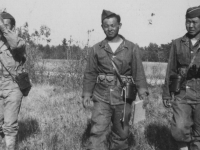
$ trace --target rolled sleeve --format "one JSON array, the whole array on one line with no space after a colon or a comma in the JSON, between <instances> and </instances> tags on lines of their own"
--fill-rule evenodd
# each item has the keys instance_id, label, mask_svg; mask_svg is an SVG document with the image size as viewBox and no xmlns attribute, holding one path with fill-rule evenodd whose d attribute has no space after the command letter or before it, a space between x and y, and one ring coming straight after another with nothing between
<instances>
[{"instance_id":1,"label":"rolled sleeve","mask_svg":"<svg viewBox=\"0 0 200 150\"><path fill-rule=\"evenodd\" d=\"M91 48L87 64L86 69L84 74L83 83L83 92L82 96L84 97L88 96L92 96L94 87L95 85L98 74L97 69L97 61L95 55L95 51L94 47L92 48Z\"/></svg>"},{"instance_id":2,"label":"rolled sleeve","mask_svg":"<svg viewBox=\"0 0 200 150\"><path fill-rule=\"evenodd\" d=\"M139 96L140 95L144 95L144 94L148 95L149 94L147 86L146 77L145 75L143 66L142 61L140 57L139 47L137 46L136 45L133 51L133 55L132 68L132 72L133 78L135 81L137 88Z\"/></svg>"}]
</instances>

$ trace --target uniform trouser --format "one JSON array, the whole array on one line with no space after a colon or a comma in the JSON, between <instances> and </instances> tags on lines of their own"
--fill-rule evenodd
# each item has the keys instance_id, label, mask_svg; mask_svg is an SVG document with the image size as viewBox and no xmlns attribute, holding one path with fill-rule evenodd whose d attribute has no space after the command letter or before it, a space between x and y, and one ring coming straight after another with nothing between
<instances>
[{"instance_id":1,"label":"uniform trouser","mask_svg":"<svg viewBox=\"0 0 200 150\"><path fill-rule=\"evenodd\" d=\"M1 135L2 133L6 135L7 136L16 136L18 132L18 116L20 108L23 95L22 94L20 90L16 85L17 84L12 82L14 81L6 81L8 82L0 83L5 85L6 89L2 89L2 85L1 85L0 94L0 131Z\"/></svg>"},{"instance_id":2,"label":"uniform trouser","mask_svg":"<svg viewBox=\"0 0 200 150\"><path fill-rule=\"evenodd\" d=\"M131 105L127 103L126 105L125 120L125 121L122 128L122 125L119 119L122 119L124 105L123 104L119 105L111 105L102 101L96 100L94 97L94 105L92 113L92 119L91 117L92 126L91 128L89 141L87 146L87 150L123 150L128 148L129 125L129 122L131 114ZM110 134L108 137L108 134L109 128L112 121L112 129Z\"/></svg>"},{"instance_id":3,"label":"uniform trouser","mask_svg":"<svg viewBox=\"0 0 200 150\"><path fill-rule=\"evenodd\" d=\"M173 113L173 117L171 127L171 131L172 135L177 142L183 143L181 142L187 143L190 148L190 150L200 150L200 104L196 103L197 104L191 103L187 103L187 101L177 99L173 102L172 103Z\"/></svg>"}]
</instances>

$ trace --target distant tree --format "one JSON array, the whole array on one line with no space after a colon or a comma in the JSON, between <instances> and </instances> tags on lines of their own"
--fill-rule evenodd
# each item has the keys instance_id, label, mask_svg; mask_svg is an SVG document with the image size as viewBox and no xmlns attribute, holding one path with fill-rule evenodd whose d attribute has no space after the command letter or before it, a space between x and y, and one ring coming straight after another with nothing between
<instances>
[{"instance_id":1,"label":"distant tree","mask_svg":"<svg viewBox=\"0 0 200 150\"><path fill-rule=\"evenodd\" d=\"M172 42L171 44L171 42L166 44L161 44L161 47L160 47L162 51L162 56L161 56L163 60L163 62L168 62L170 51Z\"/></svg>"}]
</instances>

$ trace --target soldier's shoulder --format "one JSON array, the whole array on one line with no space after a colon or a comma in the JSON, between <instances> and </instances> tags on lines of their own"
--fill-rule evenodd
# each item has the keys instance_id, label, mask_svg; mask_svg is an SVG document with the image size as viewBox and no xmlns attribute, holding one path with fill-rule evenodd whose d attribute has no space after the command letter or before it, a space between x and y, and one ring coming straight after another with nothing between
<instances>
[{"instance_id":1,"label":"soldier's shoulder","mask_svg":"<svg viewBox=\"0 0 200 150\"><path fill-rule=\"evenodd\" d=\"M183 37L178 37L180 38L172 39L173 42L180 42L181 41Z\"/></svg>"},{"instance_id":2,"label":"soldier's shoulder","mask_svg":"<svg viewBox=\"0 0 200 150\"><path fill-rule=\"evenodd\" d=\"M101 41L97 43L92 46L96 48L100 47L100 46L103 41Z\"/></svg>"},{"instance_id":3,"label":"soldier's shoulder","mask_svg":"<svg viewBox=\"0 0 200 150\"><path fill-rule=\"evenodd\" d=\"M133 42L126 39L126 45L129 47L133 47L131 48L138 47L140 46L138 44Z\"/></svg>"},{"instance_id":4,"label":"soldier's shoulder","mask_svg":"<svg viewBox=\"0 0 200 150\"><path fill-rule=\"evenodd\" d=\"M187 38L185 34L184 36L178 37L180 38L172 39L172 43L177 44L179 43L186 38Z\"/></svg>"}]
</instances>

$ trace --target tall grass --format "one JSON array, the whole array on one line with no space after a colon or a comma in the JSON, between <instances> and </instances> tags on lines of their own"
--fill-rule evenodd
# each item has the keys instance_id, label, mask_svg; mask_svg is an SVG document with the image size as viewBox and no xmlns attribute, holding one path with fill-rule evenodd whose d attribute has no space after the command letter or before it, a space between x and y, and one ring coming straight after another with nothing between
<instances>
[{"instance_id":1,"label":"tall grass","mask_svg":"<svg viewBox=\"0 0 200 150\"><path fill-rule=\"evenodd\" d=\"M89 133L90 124L88 124L88 120L91 114L89 110L85 110L82 106L81 95L81 91L72 91L67 88L62 87L48 84L36 84L31 91L29 96L23 99L19 119L18 150L84 150L83 144L87 141ZM130 137L129 142L131 146L132 150L176 150L176 145L171 136L169 128L170 124L171 112L170 110L166 110L162 105L160 93L161 91L160 87L151 87L150 90L151 94L149 103L145 106L147 111L147 120L138 124L132 124L132 120L130 121L131 131L132 135Z\"/></svg>"},{"instance_id":2,"label":"tall grass","mask_svg":"<svg viewBox=\"0 0 200 150\"><path fill-rule=\"evenodd\" d=\"M30 75L34 82L34 85L30 92L29 96L23 99L21 110L19 116L19 123L18 146L18 150L84 150L84 145L87 141L89 135L89 131L91 126L88 121L91 115L90 110L85 110L82 106L81 95L82 79L86 61L85 62L85 57L77 61L61 61L44 60L37 54L37 50L34 46L29 48L29 55L26 67ZM132 150L175 150L177 149L175 141L172 139L169 128L172 115L170 109L165 109L162 104L161 95L162 91L160 85L153 86L149 85L150 94L149 101L145 103L145 107L147 114L147 119L144 121L137 124L133 124L131 119L130 123L131 129L130 127L131 134L129 141ZM144 65L144 69L146 67L147 72L145 72L147 77L152 77L152 79L159 77L160 79L164 79L162 67L156 68L151 63L150 67ZM152 71L152 67L155 69Z\"/></svg>"}]
</instances>

